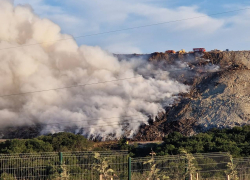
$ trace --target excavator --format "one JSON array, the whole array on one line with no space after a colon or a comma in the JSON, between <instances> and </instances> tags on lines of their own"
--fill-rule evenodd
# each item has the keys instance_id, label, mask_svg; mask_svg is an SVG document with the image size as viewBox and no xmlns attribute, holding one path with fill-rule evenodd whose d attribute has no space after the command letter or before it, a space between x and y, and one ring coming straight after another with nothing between
<instances>
[{"instance_id":1,"label":"excavator","mask_svg":"<svg viewBox=\"0 0 250 180\"><path fill-rule=\"evenodd\" d=\"M179 54L185 54L186 53L185 49L180 49L182 50L176 52Z\"/></svg>"},{"instance_id":2,"label":"excavator","mask_svg":"<svg viewBox=\"0 0 250 180\"><path fill-rule=\"evenodd\" d=\"M177 53L173 50L168 50L164 52L170 54L174 54Z\"/></svg>"},{"instance_id":3,"label":"excavator","mask_svg":"<svg viewBox=\"0 0 250 180\"><path fill-rule=\"evenodd\" d=\"M168 50L164 52L170 54L175 54L175 53L179 54L183 54L186 53L185 49L181 49L181 50L176 52L176 51L172 50Z\"/></svg>"}]
</instances>

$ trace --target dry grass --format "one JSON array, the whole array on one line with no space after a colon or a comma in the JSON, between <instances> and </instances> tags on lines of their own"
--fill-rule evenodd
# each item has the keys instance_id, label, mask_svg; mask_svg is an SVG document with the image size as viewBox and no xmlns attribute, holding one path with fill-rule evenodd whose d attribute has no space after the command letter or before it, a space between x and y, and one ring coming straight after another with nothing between
<instances>
[{"instance_id":1,"label":"dry grass","mask_svg":"<svg viewBox=\"0 0 250 180\"><path fill-rule=\"evenodd\" d=\"M94 148L99 147L105 148L109 148L117 145L118 143L118 141L102 141L98 142L95 142L94 144Z\"/></svg>"},{"instance_id":2,"label":"dry grass","mask_svg":"<svg viewBox=\"0 0 250 180\"><path fill-rule=\"evenodd\" d=\"M4 142L8 139L0 139L0 143Z\"/></svg>"}]
</instances>

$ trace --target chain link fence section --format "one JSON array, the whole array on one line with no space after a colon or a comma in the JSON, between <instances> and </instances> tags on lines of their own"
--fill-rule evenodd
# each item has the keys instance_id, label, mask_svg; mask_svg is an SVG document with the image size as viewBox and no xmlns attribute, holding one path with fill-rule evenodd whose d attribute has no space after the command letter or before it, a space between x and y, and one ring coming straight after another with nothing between
<instances>
[{"instance_id":1,"label":"chain link fence section","mask_svg":"<svg viewBox=\"0 0 250 180\"><path fill-rule=\"evenodd\" d=\"M217 180L221 179L226 180L228 175L231 173L231 156L229 153L221 152L216 152L212 153L202 153L192 154L186 155L189 168L189 170L188 170L192 180L210 180L212 179Z\"/></svg>"},{"instance_id":2,"label":"chain link fence section","mask_svg":"<svg viewBox=\"0 0 250 180\"><path fill-rule=\"evenodd\" d=\"M234 158L233 161L233 169L235 173L234 176L235 174L235 179L240 180L249 180L250 178L250 158L248 157L244 157L246 158Z\"/></svg>"},{"instance_id":3,"label":"chain link fence section","mask_svg":"<svg viewBox=\"0 0 250 180\"><path fill-rule=\"evenodd\" d=\"M104 179L102 180L111 179L128 179L128 151L110 151L101 152L95 151L93 152L77 152L55 153L48 153L26 154L0 154L0 179L9 180L53 180L95 180Z\"/></svg>"},{"instance_id":4,"label":"chain link fence section","mask_svg":"<svg viewBox=\"0 0 250 180\"><path fill-rule=\"evenodd\" d=\"M233 171L230 165L231 161L231 155L227 153L206 153L192 154L184 153L179 155L160 156L156 156L141 158L132 158L131 164L132 168L132 180L139 180L143 179L148 180L162 180L166 179L171 180L217 180L221 179L226 180L228 175Z\"/></svg>"},{"instance_id":5,"label":"chain link fence section","mask_svg":"<svg viewBox=\"0 0 250 180\"><path fill-rule=\"evenodd\" d=\"M234 158L228 153L203 153L195 154L183 153L179 155L157 156L153 151L150 157L130 158L127 151L93 151L89 152L85 152L70 152L56 153L10 154L0 154L0 180L128 180L181 180L246 180L250 179L250 158Z\"/></svg>"},{"instance_id":6,"label":"chain link fence section","mask_svg":"<svg viewBox=\"0 0 250 180\"><path fill-rule=\"evenodd\" d=\"M52 179L58 176L59 174L59 162L58 153L43 153L39 154L0 154L0 179L7 180L12 180L21 179L19 180L28 179L36 179L40 180L45 179Z\"/></svg>"},{"instance_id":7,"label":"chain link fence section","mask_svg":"<svg viewBox=\"0 0 250 180\"><path fill-rule=\"evenodd\" d=\"M131 162L132 170L132 180L141 180L143 179L148 180L165 179L178 180L185 179L186 171L187 173L186 160L182 156L178 155L173 155L169 156L156 156L140 158L132 158Z\"/></svg>"},{"instance_id":8,"label":"chain link fence section","mask_svg":"<svg viewBox=\"0 0 250 180\"><path fill-rule=\"evenodd\" d=\"M65 153L63 155L63 163L62 167L63 171L63 177L68 180L69 179L80 180L84 179L85 180L100 180L98 179L108 180L112 179L114 180L118 180L128 179L128 151L115 151L109 152L87 152Z\"/></svg>"}]
</instances>

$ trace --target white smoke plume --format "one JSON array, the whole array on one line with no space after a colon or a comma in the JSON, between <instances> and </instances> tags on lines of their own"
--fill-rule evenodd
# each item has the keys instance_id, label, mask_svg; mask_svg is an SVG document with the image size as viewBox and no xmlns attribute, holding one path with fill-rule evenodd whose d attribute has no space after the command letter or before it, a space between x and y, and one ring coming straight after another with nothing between
<instances>
[{"instance_id":1,"label":"white smoke plume","mask_svg":"<svg viewBox=\"0 0 250 180\"><path fill-rule=\"evenodd\" d=\"M120 61L111 54L98 47L78 46L74 40L56 41L60 39L71 38L71 36L60 33L60 27L47 19L42 19L35 15L30 7L26 6L14 6L11 0L0 0L0 20L1 24L0 33L0 96L11 94L15 94L78 85L95 83L133 77L137 77L128 80L77 87L58 90L47 91L38 93L29 93L25 95L11 96L0 97L0 128L14 126L44 124L42 133L53 133L65 130L71 128L76 133L81 133L86 136L98 136L103 137L112 134L119 138L124 132L124 128L128 129L131 136L137 130L140 124L135 122L147 123L147 114L156 114L160 111L162 111L164 106L171 104L178 93L188 91L188 87L169 78L168 72L158 69L153 71L158 73L153 78L146 75L151 73L152 67L147 61L138 59L124 60ZM127 121L126 128L122 124ZM123 116L133 116L128 118Z\"/></svg>"}]
</instances>

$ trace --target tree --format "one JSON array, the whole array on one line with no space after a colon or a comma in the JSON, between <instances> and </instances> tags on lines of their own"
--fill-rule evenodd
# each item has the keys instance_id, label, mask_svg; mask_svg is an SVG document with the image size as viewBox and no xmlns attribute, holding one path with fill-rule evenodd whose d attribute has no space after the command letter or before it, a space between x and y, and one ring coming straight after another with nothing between
<instances>
[{"instance_id":1,"label":"tree","mask_svg":"<svg viewBox=\"0 0 250 180\"><path fill-rule=\"evenodd\" d=\"M46 136L42 136L37 139L39 139L45 142L47 142L51 144L53 148L53 150L58 152L61 151L83 151L92 149L93 145L93 142L90 141L85 138L84 136L80 135L76 135L72 133L63 132L59 132L61 133L51 134Z\"/></svg>"}]
</instances>

